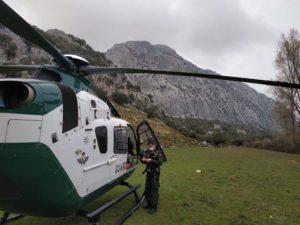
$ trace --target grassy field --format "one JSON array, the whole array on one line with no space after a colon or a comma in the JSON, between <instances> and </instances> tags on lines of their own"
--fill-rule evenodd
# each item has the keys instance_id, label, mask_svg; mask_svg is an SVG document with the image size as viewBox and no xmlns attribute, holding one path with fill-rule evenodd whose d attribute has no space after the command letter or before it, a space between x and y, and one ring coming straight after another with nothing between
<instances>
[{"instance_id":1,"label":"grassy field","mask_svg":"<svg viewBox=\"0 0 300 225\"><path fill-rule=\"evenodd\" d=\"M300 225L300 155L294 155L261 150L240 148L205 148L187 147L169 149L165 150L169 160L162 168L161 181L159 212L151 216L144 209L140 209L124 224L131 225L219 225L223 224L230 225L248 225L252 224L269 225ZM81 217L73 216L64 218L54 219L36 218L28 217L10 224L17 225L85 225L89 224ZM101 216L101 224L114 224L119 216L130 207L133 198L127 198ZM118 187L101 197L89 207L107 201L126 189L123 187ZM141 173L144 165L141 165L138 170L129 180L132 184L143 184L145 177ZM201 173L195 173L197 169L201 169ZM142 185L140 193L144 190Z\"/></svg>"}]
</instances>

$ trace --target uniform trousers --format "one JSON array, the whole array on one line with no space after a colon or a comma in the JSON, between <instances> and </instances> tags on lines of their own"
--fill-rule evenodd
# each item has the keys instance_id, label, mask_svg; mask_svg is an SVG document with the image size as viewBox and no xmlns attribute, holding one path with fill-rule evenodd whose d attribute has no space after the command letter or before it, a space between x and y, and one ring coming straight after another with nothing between
<instances>
[{"instance_id":1,"label":"uniform trousers","mask_svg":"<svg viewBox=\"0 0 300 225\"><path fill-rule=\"evenodd\" d=\"M145 191L145 195L147 203L149 208L157 209L158 200L159 196L159 180L158 182L159 177L159 173L157 172L147 172L146 178Z\"/></svg>"}]
</instances>

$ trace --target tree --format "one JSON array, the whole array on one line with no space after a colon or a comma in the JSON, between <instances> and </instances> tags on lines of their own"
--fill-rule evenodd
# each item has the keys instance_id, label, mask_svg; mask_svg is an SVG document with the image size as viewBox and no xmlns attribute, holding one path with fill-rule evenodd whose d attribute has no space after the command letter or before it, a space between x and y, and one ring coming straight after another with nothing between
<instances>
[{"instance_id":1,"label":"tree","mask_svg":"<svg viewBox=\"0 0 300 225\"><path fill-rule=\"evenodd\" d=\"M230 142L229 137L223 132L219 130L215 130L210 136L209 138L209 142L216 146L225 145Z\"/></svg>"},{"instance_id":2,"label":"tree","mask_svg":"<svg viewBox=\"0 0 300 225\"><path fill-rule=\"evenodd\" d=\"M283 33L280 42L279 40L278 51L275 60L275 65L278 72L277 79L281 81L300 84L300 35L298 31L294 29L291 29L286 37ZM298 143L297 140L297 133L299 129L300 121L300 91L297 89L275 88L275 95L278 102L275 108L275 111L279 119L284 124L286 131L289 126L290 125L286 123L290 123L293 144L296 151Z\"/></svg>"}]
</instances>

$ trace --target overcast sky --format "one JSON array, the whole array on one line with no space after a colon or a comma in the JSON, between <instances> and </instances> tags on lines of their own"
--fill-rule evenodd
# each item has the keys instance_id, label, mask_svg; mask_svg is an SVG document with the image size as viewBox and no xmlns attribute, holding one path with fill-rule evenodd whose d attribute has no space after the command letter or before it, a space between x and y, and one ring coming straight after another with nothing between
<instances>
[{"instance_id":1,"label":"overcast sky","mask_svg":"<svg viewBox=\"0 0 300 225\"><path fill-rule=\"evenodd\" d=\"M177 53L201 68L213 70L221 74L227 75L266 79L274 79L276 72L273 64L281 34L288 32L290 28L300 29L300 0L294 0L84 0L54 0L50 1L32 0L21 1L7 0L5 1L30 23L44 29L57 28L86 40L97 51L107 51L113 44L133 40L146 40L154 44L165 44L175 49ZM254 87L260 91L266 92L267 88L259 85Z\"/></svg>"}]
</instances>

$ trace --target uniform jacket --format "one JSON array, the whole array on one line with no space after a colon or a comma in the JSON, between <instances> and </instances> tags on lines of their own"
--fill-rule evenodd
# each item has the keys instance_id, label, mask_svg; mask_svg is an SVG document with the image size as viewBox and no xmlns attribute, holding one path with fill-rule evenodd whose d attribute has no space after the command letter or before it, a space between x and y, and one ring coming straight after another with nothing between
<instances>
[{"instance_id":1,"label":"uniform jacket","mask_svg":"<svg viewBox=\"0 0 300 225\"><path fill-rule=\"evenodd\" d=\"M146 162L140 161L144 164L146 164L146 168L145 170L147 173L160 172L160 166L162 165L163 161L163 157L160 151L156 149L152 151L148 149L146 150L145 150L141 153L141 157L140 159L144 158L143 157L147 158L151 158L152 161L148 163Z\"/></svg>"}]
</instances>

